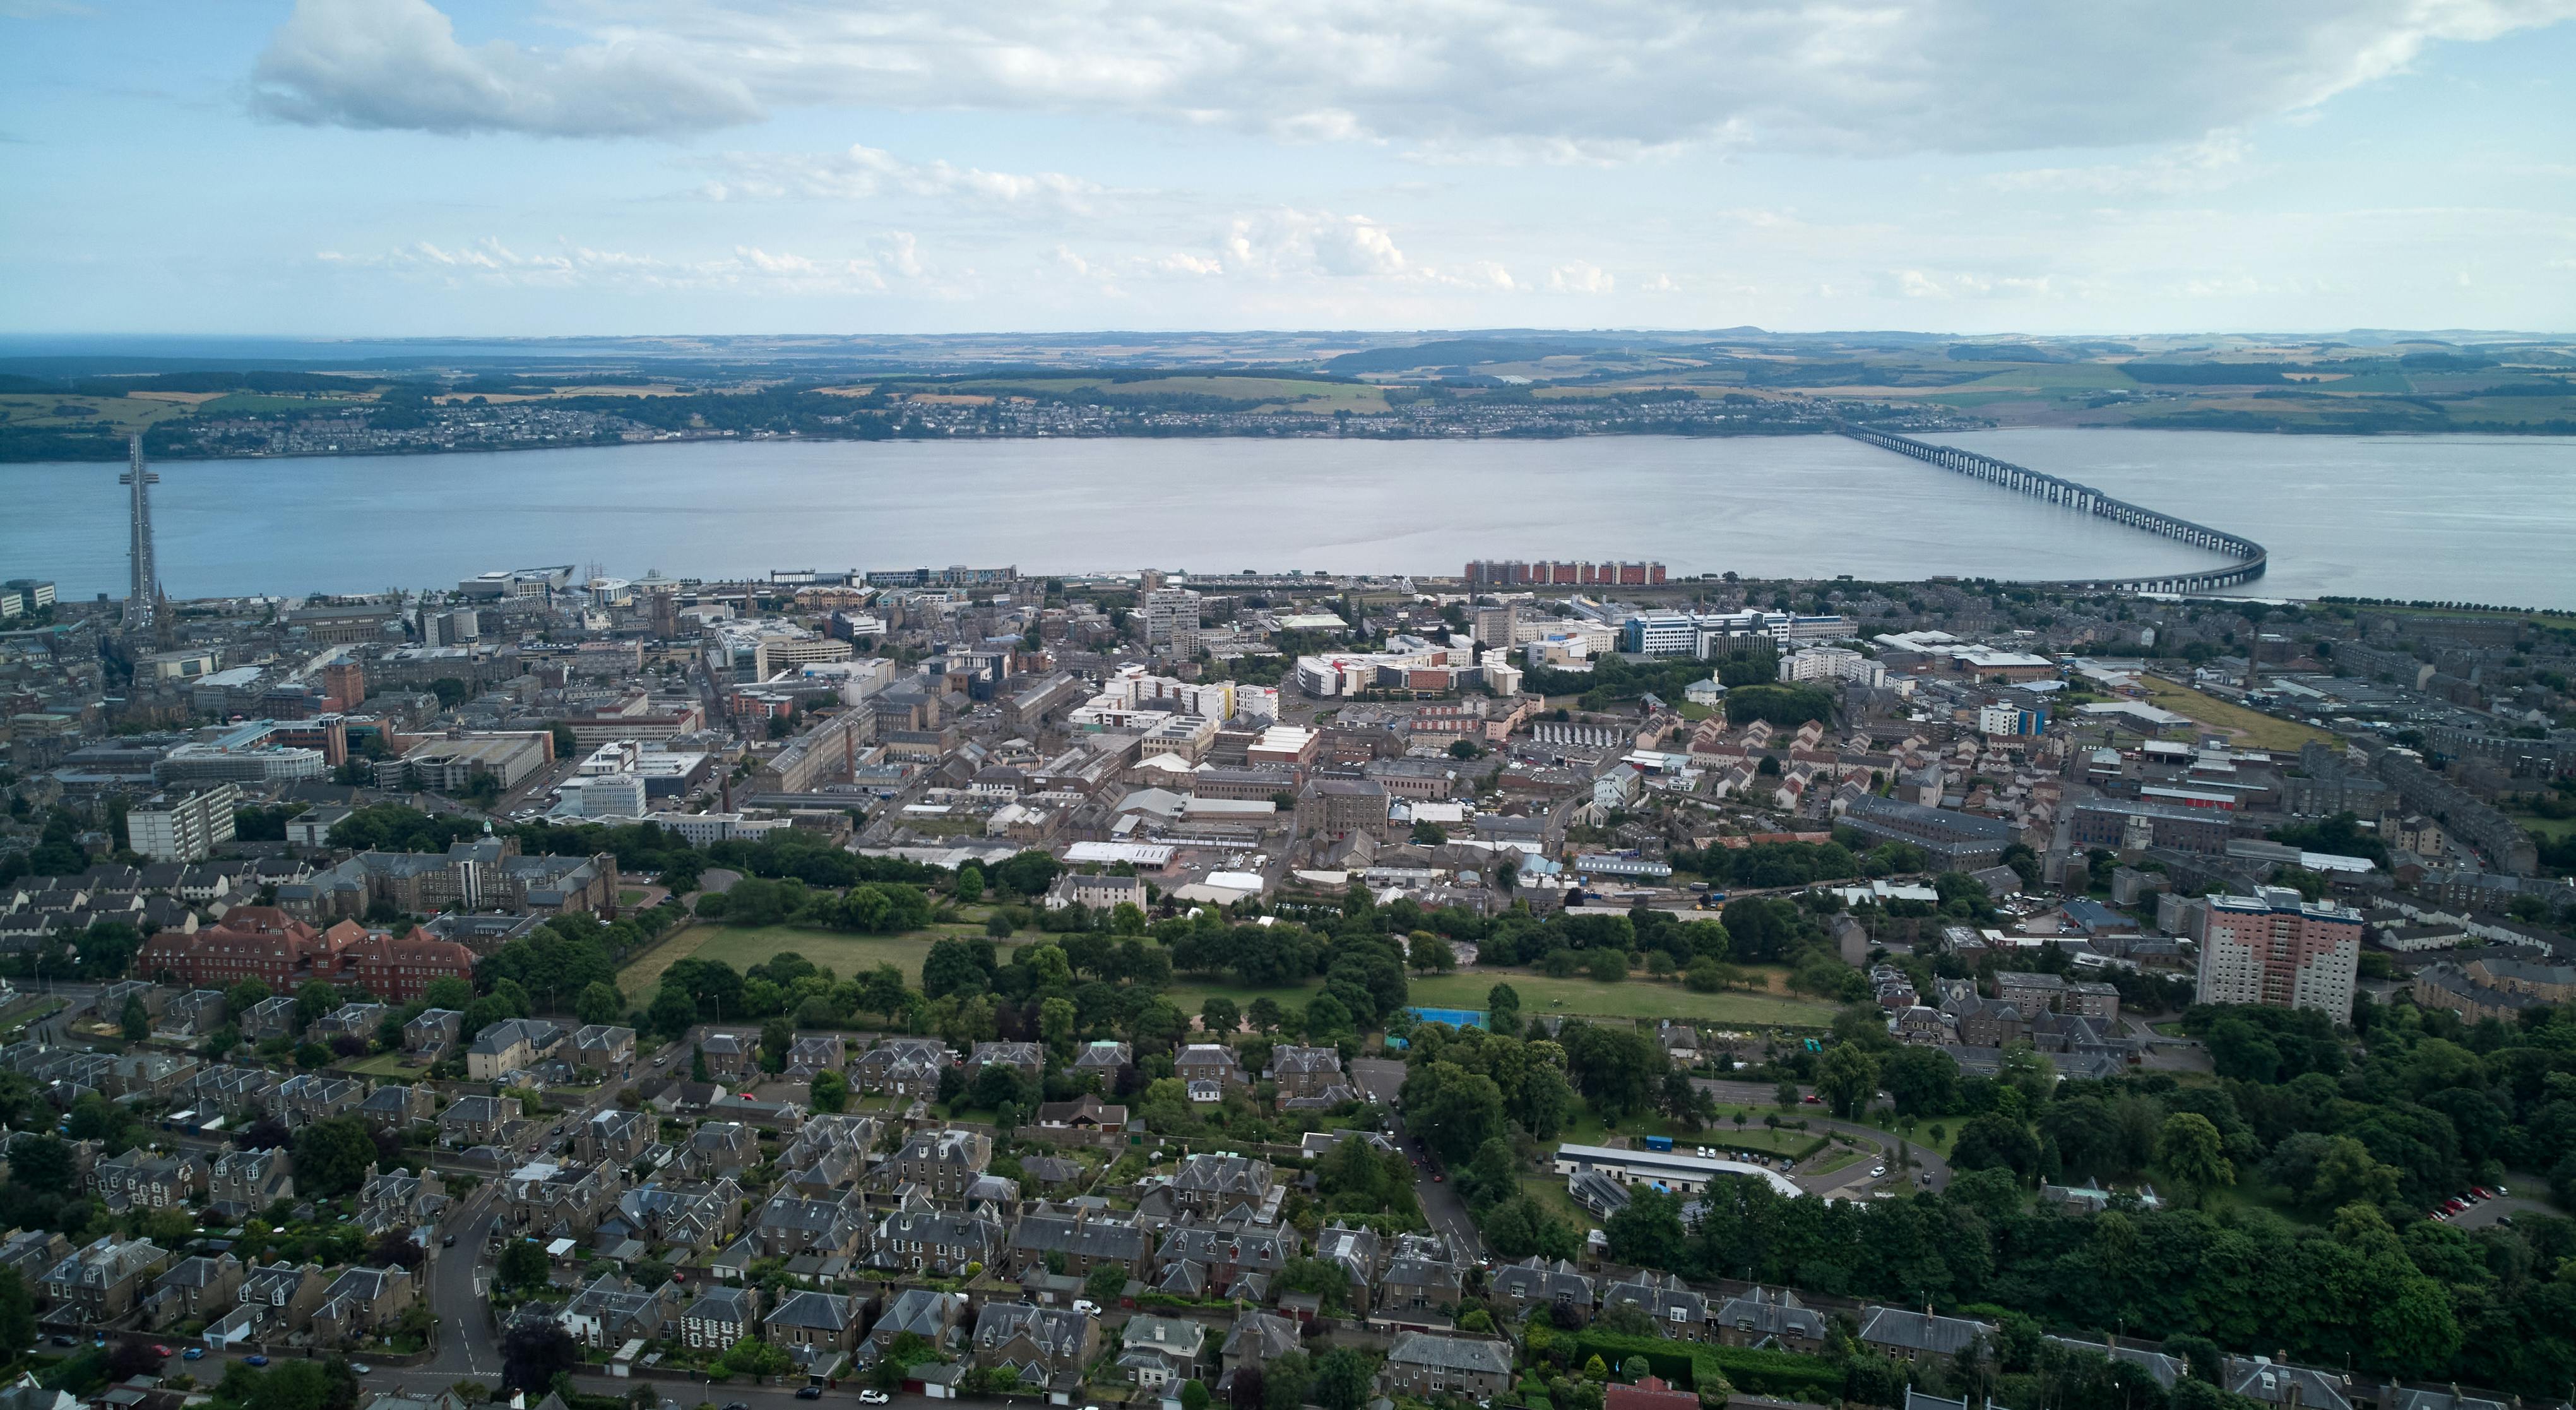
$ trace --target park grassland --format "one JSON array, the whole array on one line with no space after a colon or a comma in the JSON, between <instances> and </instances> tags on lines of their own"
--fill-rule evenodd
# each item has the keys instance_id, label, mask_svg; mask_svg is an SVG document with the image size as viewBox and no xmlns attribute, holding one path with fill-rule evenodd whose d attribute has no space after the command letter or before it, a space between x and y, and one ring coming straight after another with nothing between
<instances>
[{"instance_id":1,"label":"park grassland","mask_svg":"<svg viewBox=\"0 0 2576 1410\"><path fill-rule=\"evenodd\" d=\"M645 952L619 972L619 987L630 1005L648 1004L669 967L683 958L717 959L741 972L791 950L844 979L863 973L888 962L902 971L908 986L921 985L923 963L934 941L953 935L982 935L981 925L959 924L934 927L901 935L870 935L796 926L732 927L699 923L686 926Z\"/></svg>"},{"instance_id":2,"label":"park grassland","mask_svg":"<svg viewBox=\"0 0 2576 1410\"><path fill-rule=\"evenodd\" d=\"M1524 970L1473 969L1408 981L1409 1001L1417 1006L1482 1010L1495 983L1510 983L1520 996L1523 1014L1647 1021L1668 1018L1741 1027L1822 1027L1830 1024L1836 1011L1831 1004L1772 992L1695 993L1676 982L1639 978L1607 983L1583 977L1555 979ZM894 964L916 988L932 942L953 935L982 936L980 924L964 922L898 935L866 935L797 926L735 927L701 923L684 926L622 968L617 980L628 1004L649 1004L666 971L683 957L719 960L741 972L790 950L846 979L882 964ZM1179 982L1166 989L1166 996L1186 1013L1197 1015L1210 997L1225 997L1241 1007L1266 996L1286 1008L1302 1007L1322 986L1317 978L1302 985L1256 988L1220 983ZM1045 938L1030 931L1015 941L998 942L1006 959L1010 944Z\"/></svg>"},{"instance_id":3,"label":"park grassland","mask_svg":"<svg viewBox=\"0 0 2576 1410\"><path fill-rule=\"evenodd\" d=\"M2201 724L2234 735L2241 745L2276 752L2295 752L2307 742L2335 743L2334 736L2320 729L2256 712L2156 677L2142 675L2140 682L2146 690L2150 704L2188 717Z\"/></svg>"}]
</instances>

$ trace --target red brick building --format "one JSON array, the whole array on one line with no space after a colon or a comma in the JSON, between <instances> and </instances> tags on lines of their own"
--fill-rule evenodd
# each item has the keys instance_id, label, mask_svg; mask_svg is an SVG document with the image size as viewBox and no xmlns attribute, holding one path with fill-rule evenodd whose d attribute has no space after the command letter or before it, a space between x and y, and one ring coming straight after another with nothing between
<instances>
[{"instance_id":1,"label":"red brick building","mask_svg":"<svg viewBox=\"0 0 2576 1410\"><path fill-rule=\"evenodd\" d=\"M136 955L135 972L154 979L166 974L191 988L227 988L245 978L259 978L276 993L287 993L306 979L329 976L336 967L333 940L275 907L236 906L217 924L192 933L166 929L153 935Z\"/></svg>"},{"instance_id":2,"label":"red brick building","mask_svg":"<svg viewBox=\"0 0 2576 1410\"><path fill-rule=\"evenodd\" d=\"M378 934L353 944L339 954L339 983L360 985L381 1001L401 1006L421 999L432 982L443 977L472 978L475 953L462 943L417 936L399 938Z\"/></svg>"}]
</instances>

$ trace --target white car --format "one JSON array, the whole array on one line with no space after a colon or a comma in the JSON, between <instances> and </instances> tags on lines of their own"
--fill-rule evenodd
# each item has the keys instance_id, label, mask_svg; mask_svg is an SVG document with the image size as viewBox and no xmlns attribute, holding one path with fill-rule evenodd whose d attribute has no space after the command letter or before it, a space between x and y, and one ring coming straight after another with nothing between
<instances>
[{"instance_id":1,"label":"white car","mask_svg":"<svg viewBox=\"0 0 2576 1410\"><path fill-rule=\"evenodd\" d=\"M1076 1300L1073 1304L1073 1309L1077 1314L1088 1315L1096 1315L1100 1309L1096 1304L1086 1299Z\"/></svg>"},{"instance_id":2,"label":"white car","mask_svg":"<svg viewBox=\"0 0 2576 1410\"><path fill-rule=\"evenodd\" d=\"M875 1389L864 1389L859 1392L858 1398L862 1404L883 1405L890 1403L891 1397L887 1392Z\"/></svg>"},{"instance_id":3,"label":"white car","mask_svg":"<svg viewBox=\"0 0 2576 1410\"><path fill-rule=\"evenodd\" d=\"M1887 1167L1883 1164L1872 1167L1871 1174L1873 1178L1881 1177L1885 1176L1887 1172Z\"/></svg>"}]
</instances>

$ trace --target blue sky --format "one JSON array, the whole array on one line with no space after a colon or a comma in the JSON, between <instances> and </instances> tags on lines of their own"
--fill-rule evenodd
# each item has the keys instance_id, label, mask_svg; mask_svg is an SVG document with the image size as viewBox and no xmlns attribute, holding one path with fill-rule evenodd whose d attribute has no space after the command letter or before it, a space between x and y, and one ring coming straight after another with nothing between
<instances>
[{"instance_id":1,"label":"blue sky","mask_svg":"<svg viewBox=\"0 0 2576 1410\"><path fill-rule=\"evenodd\" d=\"M1099 0L1050 6L1017 0L557 0L520 6L427 0L0 1L0 331L307 335L1030 331L1123 328L1729 327L2100 333L2480 328L2576 332L2576 0L2165 0L2152 4L1447 0Z\"/></svg>"}]
</instances>

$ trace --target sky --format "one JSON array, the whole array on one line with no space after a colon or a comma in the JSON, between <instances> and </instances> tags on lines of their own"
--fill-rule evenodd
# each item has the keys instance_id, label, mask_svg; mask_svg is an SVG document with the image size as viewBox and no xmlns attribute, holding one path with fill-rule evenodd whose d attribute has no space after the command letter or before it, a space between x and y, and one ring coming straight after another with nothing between
<instances>
[{"instance_id":1,"label":"sky","mask_svg":"<svg viewBox=\"0 0 2576 1410\"><path fill-rule=\"evenodd\" d=\"M1105 329L1723 328L2102 334L2478 329L2576 332L2576 0L1568 0L528 0L0 0L0 333L342 336L991 332Z\"/></svg>"}]
</instances>

